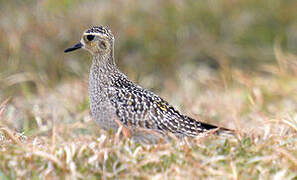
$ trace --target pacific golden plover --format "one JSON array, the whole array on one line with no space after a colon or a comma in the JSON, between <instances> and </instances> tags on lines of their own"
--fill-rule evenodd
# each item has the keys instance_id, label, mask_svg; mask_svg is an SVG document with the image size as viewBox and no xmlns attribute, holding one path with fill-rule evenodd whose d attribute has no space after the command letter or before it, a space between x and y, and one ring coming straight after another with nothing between
<instances>
[{"instance_id":1,"label":"pacific golden plover","mask_svg":"<svg viewBox=\"0 0 297 180\"><path fill-rule=\"evenodd\" d=\"M85 31L82 36L80 42L64 51L65 53L82 48L90 52L93 56L92 64L90 69L89 82L89 90L91 114L100 127L107 130L112 129L116 132L120 125L124 130L124 134L127 135L138 128L161 134L171 133L176 135L179 137L187 136L194 137L206 132L217 129L217 133L228 131L230 130L223 128L218 128L217 126L197 121L187 116L183 115L167 102L152 92L139 86L127 78L127 76L120 71L117 66L114 59L114 37L111 31L107 27L99 26L95 26Z\"/></svg>"}]
</instances>

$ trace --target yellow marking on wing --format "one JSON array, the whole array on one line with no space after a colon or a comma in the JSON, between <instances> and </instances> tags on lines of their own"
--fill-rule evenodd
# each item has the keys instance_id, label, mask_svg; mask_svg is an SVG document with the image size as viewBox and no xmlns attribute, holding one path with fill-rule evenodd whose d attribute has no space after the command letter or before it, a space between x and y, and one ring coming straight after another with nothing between
<instances>
[{"instance_id":1,"label":"yellow marking on wing","mask_svg":"<svg viewBox=\"0 0 297 180\"><path fill-rule=\"evenodd\" d=\"M167 107L165 103L161 102L156 102L155 100L155 102L160 109L166 112L167 112Z\"/></svg>"}]
</instances>

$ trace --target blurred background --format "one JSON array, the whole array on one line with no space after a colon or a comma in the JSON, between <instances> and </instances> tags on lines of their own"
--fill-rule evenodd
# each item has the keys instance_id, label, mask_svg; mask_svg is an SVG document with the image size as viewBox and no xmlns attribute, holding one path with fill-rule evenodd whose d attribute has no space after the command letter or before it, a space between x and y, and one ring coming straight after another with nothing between
<instances>
[{"instance_id":1,"label":"blurred background","mask_svg":"<svg viewBox=\"0 0 297 180\"><path fill-rule=\"evenodd\" d=\"M290 113L296 111L296 83L297 25L296 0L266 0L262 1L252 0L211 0L207 1L193 0L171 0L167 1L157 0L150 1L124 0L81 1L77 0L20 0L10 1L0 0L0 98L1 102L10 97L10 105L7 110L5 124L27 132L47 124L49 119L68 122L75 120L82 120L88 113L88 75L91 57L87 52L80 50L66 55L62 51L77 42L83 31L93 25L105 25L111 28L115 36L115 55L118 66L130 79L159 94L180 109L194 117L203 116L204 119L223 124L229 127L236 128L235 124L228 120L235 119L241 122L247 122L251 114L260 111L273 116L279 108L289 109ZM273 102L284 100L284 104L278 104L273 107Z\"/></svg>"}]
</instances>

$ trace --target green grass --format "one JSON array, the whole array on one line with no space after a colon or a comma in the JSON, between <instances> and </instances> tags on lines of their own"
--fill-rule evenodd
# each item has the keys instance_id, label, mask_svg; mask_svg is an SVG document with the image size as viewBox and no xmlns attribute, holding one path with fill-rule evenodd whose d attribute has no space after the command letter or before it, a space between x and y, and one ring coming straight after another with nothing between
<instances>
[{"instance_id":1,"label":"green grass","mask_svg":"<svg viewBox=\"0 0 297 180\"><path fill-rule=\"evenodd\" d=\"M1 179L167 179L297 179L297 88L296 7L296 1L269 0L260 2L254 0L240 1L167 1L150 1L149 2L128 0L124 2L112 1L55 1L0 1L0 175ZM238 132L238 137L225 137L210 135L203 137L150 145L141 144L101 130L90 117L88 94L88 71L91 57L83 51L67 55L63 55L63 50L77 42L83 30L91 25L108 24L116 35L116 60L120 67L131 79L162 96L184 113L197 119L233 129Z\"/></svg>"}]
</instances>

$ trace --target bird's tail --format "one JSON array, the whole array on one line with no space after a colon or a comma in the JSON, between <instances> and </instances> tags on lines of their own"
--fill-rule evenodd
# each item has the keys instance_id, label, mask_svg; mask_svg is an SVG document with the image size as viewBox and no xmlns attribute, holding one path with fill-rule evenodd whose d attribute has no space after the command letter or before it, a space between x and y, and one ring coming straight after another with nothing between
<instances>
[{"instance_id":1,"label":"bird's tail","mask_svg":"<svg viewBox=\"0 0 297 180\"><path fill-rule=\"evenodd\" d=\"M187 116L184 116L182 123L180 123L181 126L179 128L180 132L178 133L193 137L199 136L203 135L202 136L209 134L215 134L221 136L221 135L236 136L235 131L227 128L219 127L218 126L202 122L196 120Z\"/></svg>"},{"instance_id":2,"label":"bird's tail","mask_svg":"<svg viewBox=\"0 0 297 180\"><path fill-rule=\"evenodd\" d=\"M197 122L207 133L211 133L221 136L234 136L236 135L235 130L230 129L222 127L219 127L215 125L199 122Z\"/></svg>"}]
</instances>

